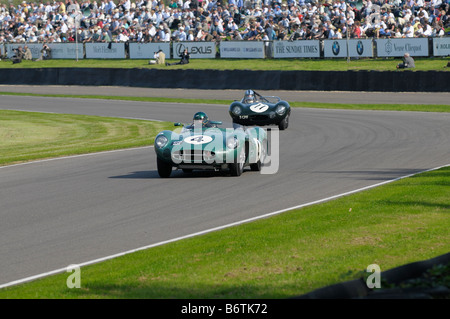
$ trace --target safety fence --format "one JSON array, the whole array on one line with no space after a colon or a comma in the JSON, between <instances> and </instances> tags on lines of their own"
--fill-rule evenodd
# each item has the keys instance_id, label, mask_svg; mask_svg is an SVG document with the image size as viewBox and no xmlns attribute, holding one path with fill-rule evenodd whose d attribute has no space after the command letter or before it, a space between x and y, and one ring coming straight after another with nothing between
<instances>
[{"instance_id":1,"label":"safety fence","mask_svg":"<svg viewBox=\"0 0 450 319\"><path fill-rule=\"evenodd\" d=\"M359 39L304 40L286 41L232 41L210 42L193 42L119 43L49 43L53 59L153 59L155 52L162 50L168 58L178 59L182 51L187 48L192 59L207 59L216 58L239 59L260 59L271 58L275 59L294 58L350 58L354 58L400 57L407 53L415 57L439 57L450 56L450 37L438 37L434 38L393 38ZM6 43L0 48L10 59L14 54L14 49L27 45L30 49L34 59L40 58L43 43Z\"/></svg>"},{"instance_id":2,"label":"safety fence","mask_svg":"<svg viewBox=\"0 0 450 319\"><path fill-rule=\"evenodd\" d=\"M449 92L450 71L438 71L373 71L369 70L347 71L289 71L209 70L161 68L101 68L100 72L98 68L66 68L0 68L0 84L15 85L76 85L99 86L117 86L163 88L207 89L235 89L242 90L250 87L256 90L290 90L299 91L303 90L324 91L365 91L388 92Z\"/></svg>"}]
</instances>

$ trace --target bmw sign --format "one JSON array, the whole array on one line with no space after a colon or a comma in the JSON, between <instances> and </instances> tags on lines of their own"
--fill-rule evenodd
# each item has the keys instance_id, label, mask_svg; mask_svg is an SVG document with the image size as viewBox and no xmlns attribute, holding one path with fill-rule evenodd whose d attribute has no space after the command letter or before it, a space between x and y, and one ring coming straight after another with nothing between
<instances>
[{"instance_id":1,"label":"bmw sign","mask_svg":"<svg viewBox=\"0 0 450 319\"><path fill-rule=\"evenodd\" d=\"M335 56L338 56L340 52L340 46L338 42L336 41L334 41L332 45L332 51Z\"/></svg>"},{"instance_id":2,"label":"bmw sign","mask_svg":"<svg viewBox=\"0 0 450 319\"><path fill-rule=\"evenodd\" d=\"M362 55L364 51L364 46L362 42L363 41L358 41L357 44L356 50L358 54L358 55Z\"/></svg>"}]
</instances>

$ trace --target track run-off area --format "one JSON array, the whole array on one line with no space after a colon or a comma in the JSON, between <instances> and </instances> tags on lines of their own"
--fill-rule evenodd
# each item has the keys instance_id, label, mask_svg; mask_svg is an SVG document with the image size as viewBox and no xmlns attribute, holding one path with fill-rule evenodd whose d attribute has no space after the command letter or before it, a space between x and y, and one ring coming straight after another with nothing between
<instances>
[{"instance_id":1,"label":"track run-off area","mask_svg":"<svg viewBox=\"0 0 450 319\"><path fill-rule=\"evenodd\" d=\"M294 207L327 199L427 170L450 164L450 113L334 110L293 107L289 129L279 132L279 166L276 174L263 174L246 170L241 177L231 177L226 174L211 172L195 172L189 175L176 170L170 179L161 179L156 170L156 157L153 147L146 147L78 156L0 167L0 286L67 267L72 264L82 264L211 230L262 217ZM205 111L212 120L229 122L228 105L118 101L89 99L12 96L3 95L0 100L0 109L93 115L179 122L189 122L196 111ZM388 93L374 93L328 92L321 94L310 92L269 92L289 101L311 101L315 95L314 102L353 103L364 98L367 103L381 103L390 99L392 103L447 104L450 94ZM148 89L79 87L22 87L24 93L97 94L122 95L126 92L146 96L158 93ZM240 99L244 91L159 90L160 96L199 98ZM0 87L0 91L12 91L16 89Z\"/></svg>"}]
</instances>

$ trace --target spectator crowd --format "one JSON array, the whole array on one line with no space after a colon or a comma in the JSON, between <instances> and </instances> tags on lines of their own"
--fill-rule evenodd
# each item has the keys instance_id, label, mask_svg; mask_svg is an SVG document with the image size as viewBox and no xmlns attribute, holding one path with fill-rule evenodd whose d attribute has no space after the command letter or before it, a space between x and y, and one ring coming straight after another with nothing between
<instances>
[{"instance_id":1,"label":"spectator crowd","mask_svg":"<svg viewBox=\"0 0 450 319\"><path fill-rule=\"evenodd\" d=\"M263 40L290 40L360 38L380 38L385 37L398 38L447 36L446 28L450 27L450 0L358 0L354 1L334 0L227 0L144 0L121 0L115 1L68 0L64 1L28 2L24 1L18 5L0 4L0 43L41 42L152 42L184 41Z\"/></svg>"}]
</instances>

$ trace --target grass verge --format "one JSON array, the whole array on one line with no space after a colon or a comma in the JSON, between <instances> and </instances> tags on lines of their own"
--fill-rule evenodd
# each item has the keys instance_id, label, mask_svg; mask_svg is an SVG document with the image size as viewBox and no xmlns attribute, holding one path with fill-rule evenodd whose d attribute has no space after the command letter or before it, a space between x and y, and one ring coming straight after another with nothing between
<instances>
[{"instance_id":1,"label":"grass verge","mask_svg":"<svg viewBox=\"0 0 450 319\"><path fill-rule=\"evenodd\" d=\"M344 59L191 59L190 63L186 65L176 65L168 67L164 65L149 65L147 60L134 60L126 59L122 60L108 59L65 60L59 59L43 61L23 61L22 63L14 64L10 61L6 60L0 62L0 68L112 68L129 68L152 69L186 69L207 70L211 69L218 70L250 70L255 71L259 70L288 71L393 71L404 72L405 70L397 71L396 66L401 60L401 58L379 58L375 59L355 59L348 62ZM416 68L411 72L418 71L449 71L450 68L446 67L450 59L449 57L435 58L421 58L417 57L415 60ZM179 62L178 58L167 62Z\"/></svg>"},{"instance_id":2,"label":"grass verge","mask_svg":"<svg viewBox=\"0 0 450 319\"><path fill-rule=\"evenodd\" d=\"M61 114L54 114L31 112L0 110L0 165L15 163L46 158L80 154L119 149L152 145L154 138L159 131L173 127L173 125L165 122L154 122L139 120L124 119L93 116Z\"/></svg>"},{"instance_id":3,"label":"grass verge","mask_svg":"<svg viewBox=\"0 0 450 319\"><path fill-rule=\"evenodd\" d=\"M306 102L288 102L293 107L313 108L336 109L367 110L403 111L437 112L450 112L450 105L417 104L350 104L328 103ZM43 94L27 93L5 92L0 92L0 95L29 96L51 97L96 99L113 100L148 102L177 103L211 104L224 105L230 105L234 100L221 100L199 99L168 98L164 97L138 97L116 96L92 95L78 95L56 94Z\"/></svg>"},{"instance_id":4,"label":"grass verge","mask_svg":"<svg viewBox=\"0 0 450 319\"><path fill-rule=\"evenodd\" d=\"M66 284L69 274L64 273L0 290L0 298L160 298L221 298L284 298L302 294L324 286L362 277L362 273L369 264L378 264L382 271L405 264L434 257L450 251L450 200L450 167L445 167L332 201L284 213L273 217L137 252L81 269L81 288L69 289Z\"/></svg>"}]
</instances>

